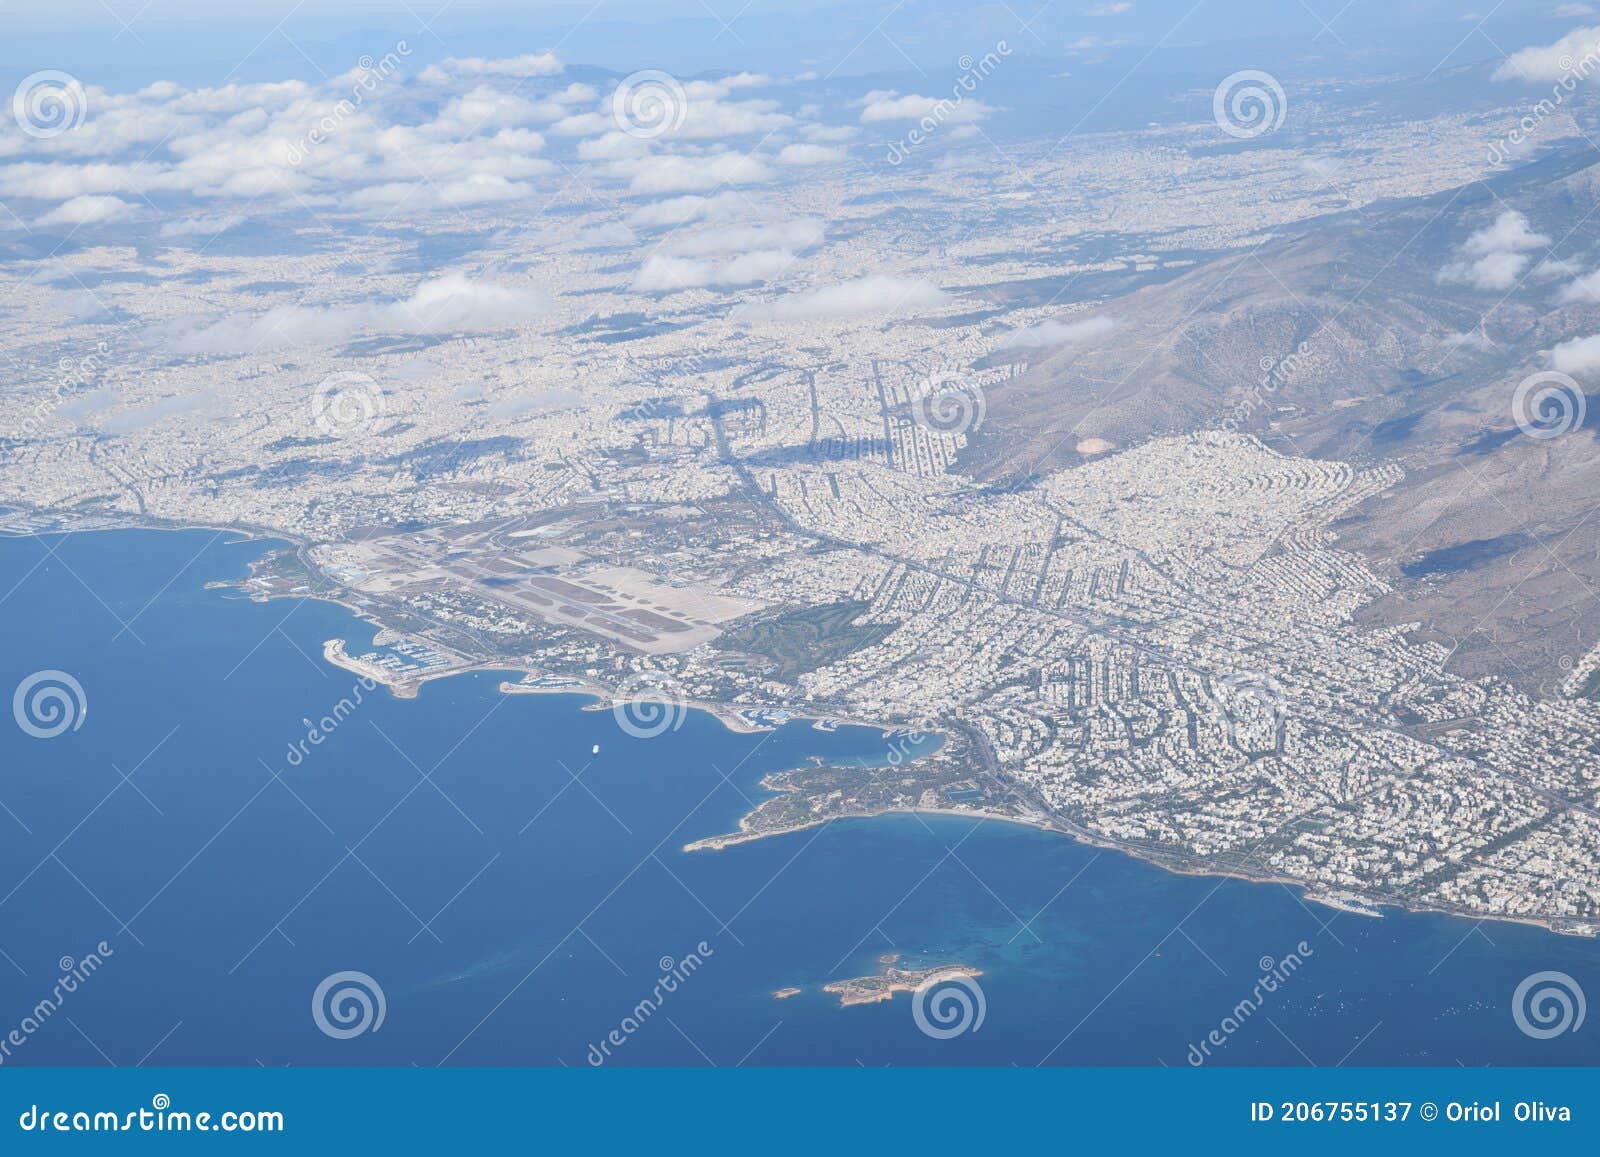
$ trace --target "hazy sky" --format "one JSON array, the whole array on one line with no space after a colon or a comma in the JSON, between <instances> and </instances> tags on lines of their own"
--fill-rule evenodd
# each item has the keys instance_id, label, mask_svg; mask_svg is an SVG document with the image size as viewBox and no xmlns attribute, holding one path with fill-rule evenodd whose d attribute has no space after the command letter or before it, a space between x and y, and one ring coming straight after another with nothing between
<instances>
[{"instance_id":1,"label":"hazy sky","mask_svg":"<svg viewBox=\"0 0 1600 1157\"><path fill-rule=\"evenodd\" d=\"M355 58L406 37L421 59L556 50L565 61L620 70L658 66L691 73L711 69L818 67L845 75L912 69L946 69L963 53L985 49L1001 36L1032 56L1140 58L1150 49L1237 42L1256 44L1257 61L1326 53L1377 66L1407 52L1422 72L1442 58L1462 63L1505 55L1495 47L1552 37L1583 18L1584 3L1489 3L1481 17L1458 0L1381 3L1370 0L999 0L987 3L944 0L861 0L843 5L811 0L464 0L339 0L317 3L276 0L222 4L192 0L66 0L48 5L6 5L0 49L0 81L48 67L68 69L109 87L126 87L166 78L195 83L338 74Z\"/></svg>"}]
</instances>

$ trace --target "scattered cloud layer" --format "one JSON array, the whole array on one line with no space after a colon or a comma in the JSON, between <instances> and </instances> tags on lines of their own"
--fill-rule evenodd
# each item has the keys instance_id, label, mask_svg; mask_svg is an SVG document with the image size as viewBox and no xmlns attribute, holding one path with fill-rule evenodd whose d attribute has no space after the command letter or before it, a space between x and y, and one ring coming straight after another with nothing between
<instances>
[{"instance_id":1,"label":"scattered cloud layer","mask_svg":"<svg viewBox=\"0 0 1600 1157\"><path fill-rule=\"evenodd\" d=\"M844 162L848 155L845 149L839 147L805 143L786 145L779 153L777 159L780 164L792 166L804 166Z\"/></svg>"},{"instance_id":2,"label":"scattered cloud layer","mask_svg":"<svg viewBox=\"0 0 1600 1157\"><path fill-rule=\"evenodd\" d=\"M570 80L560 59L549 53L504 58L452 57L422 68L402 42L379 60L364 56L362 68L319 82L232 83L204 89L160 81L130 94L80 87L84 116L69 132L0 135L0 196L24 221L53 227L96 226L143 214L145 200L191 224L156 230L162 238L207 240L205 221L225 229L239 212L306 211L387 220L488 206L508 206L557 193L574 176L587 188L618 187L639 198L702 194L771 182L781 168L839 163L848 157L843 145L859 129L819 123L820 107L798 116L762 90L781 93L787 82L752 72L681 82L663 73L642 73L605 87Z\"/></svg>"},{"instance_id":3,"label":"scattered cloud layer","mask_svg":"<svg viewBox=\"0 0 1600 1157\"><path fill-rule=\"evenodd\" d=\"M467 76L494 76L520 78L551 76L559 74L564 70L563 64L552 52L493 60L478 58L449 58L424 70L418 78L425 83L445 83L454 77Z\"/></svg>"},{"instance_id":4,"label":"scattered cloud layer","mask_svg":"<svg viewBox=\"0 0 1600 1157\"><path fill-rule=\"evenodd\" d=\"M251 318L229 318L191 330L176 341L175 348L185 354L240 354L310 345L335 345L363 332L422 334L490 332L508 328L544 313L548 302L539 294L486 282L476 282L460 274L451 274L421 283L410 297L386 303L315 308L302 306L280 307Z\"/></svg>"},{"instance_id":5,"label":"scattered cloud layer","mask_svg":"<svg viewBox=\"0 0 1600 1157\"><path fill-rule=\"evenodd\" d=\"M887 275L872 275L844 283L782 297L771 303L740 308L739 316L747 319L789 322L896 313L907 310L942 307L953 303L957 299L927 280Z\"/></svg>"},{"instance_id":6,"label":"scattered cloud layer","mask_svg":"<svg viewBox=\"0 0 1600 1157\"><path fill-rule=\"evenodd\" d=\"M769 224L711 225L670 239L663 251L647 257L631 287L639 292L670 292L684 289L746 286L770 281L792 266L801 252L821 242L826 230L821 220L808 218Z\"/></svg>"}]
</instances>

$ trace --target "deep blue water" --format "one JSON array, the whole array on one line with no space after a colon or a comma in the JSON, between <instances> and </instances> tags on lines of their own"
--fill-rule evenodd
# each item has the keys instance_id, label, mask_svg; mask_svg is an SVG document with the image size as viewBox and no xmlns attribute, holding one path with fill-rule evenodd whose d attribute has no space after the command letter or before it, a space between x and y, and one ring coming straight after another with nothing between
<instances>
[{"instance_id":1,"label":"deep blue water","mask_svg":"<svg viewBox=\"0 0 1600 1157\"><path fill-rule=\"evenodd\" d=\"M701 713L656 739L633 739L578 697L500 696L495 673L435 681L409 702L379 689L296 767L285 754L355 683L319 657L325 638L366 644L373 631L340 608L311 601L255 604L202 586L239 575L263 547L203 532L128 531L0 539L0 691L45 668L73 674L89 705L78 728L46 740L0 725L0 1039L52 991L62 956L80 960L104 939L113 954L10 1052L8 1064L584 1064L587 1052L653 992L661 963L709 947L701 965L613 1054L615 1064L1179 1064L1254 988L1262 965L1309 945L1302 966L1213 1051L1214 1064L1590 1064L1600 1061L1600 1025L1537 1041L1513 1024L1511 992L1529 973L1559 969L1600 993L1600 949L1533 928L1400 913L1378 921L1305 904L1287 887L1172 875L1132 859L1010 824L901 816L846 822L715 853L682 853L683 843L734 826L763 774L817 756L882 763L887 741L874 729L819 732L801 722L764 735L736 735ZM913 1023L910 998L841 1010L820 984L873 971L886 951L916 963L958 961L982 968L983 1025L951 1040L929 1039ZM387 996L382 1028L345 1041L324 1036L311 1018L311 995L323 977L348 969L373 975ZM791 984L806 991L781 1002L770 993Z\"/></svg>"}]
</instances>

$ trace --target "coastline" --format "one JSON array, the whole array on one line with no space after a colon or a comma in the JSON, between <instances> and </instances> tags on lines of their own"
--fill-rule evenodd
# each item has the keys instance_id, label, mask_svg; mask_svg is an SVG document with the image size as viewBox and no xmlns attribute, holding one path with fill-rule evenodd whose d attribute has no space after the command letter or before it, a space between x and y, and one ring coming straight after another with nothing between
<instances>
[{"instance_id":1,"label":"coastline","mask_svg":"<svg viewBox=\"0 0 1600 1157\"><path fill-rule=\"evenodd\" d=\"M955 806L848 810L762 831L749 826L750 812L741 818L738 831L704 837L682 846L683 851L721 851L752 841L790 834L841 820L870 819L888 815L930 815L1001 821L1065 836L1087 846L1123 853L1174 874L1282 885L1297 891L1303 900L1346 914L1382 919L1386 909L1465 920L1520 924L1562 936L1589 939L1600 938L1600 923L1454 908L1328 886L1266 872L1247 872L1185 860L1180 853L1168 853L1103 837L1054 816L1000 812ZM329 663L387 687L396 698L414 699L424 683L473 672L500 671L538 677L548 674L513 662L485 661L405 677L348 655L343 638L325 640L322 654ZM300 550L308 544L292 533L250 526L163 522L151 519L4 535L19 538L45 535L137 530L211 532L237 536L232 545L247 542L281 542ZM902 728L831 713L820 714L787 706L740 708L729 704L687 700L678 706L711 714L729 730L746 735L774 730L745 720L742 710L786 711L790 719L867 727L889 734ZM582 710L608 710L630 701L616 698L615 690L587 680L574 680L575 686L541 686L505 680L498 688L504 694L574 694L593 698ZM268 601L279 598L307 599L338 605L360 621L387 630L381 621L331 592L310 590L290 595L245 596ZM204 583L208 589L240 589L238 580Z\"/></svg>"},{"instance_id":2,"label":"coastline","mask_svg":"<svg viewBox=\"0 0 1600 1157\"><path fill-rule=\"evenodd\" d=\"M961 818L1007 823L1064 836L1084 845L1129 856L1175 875L1211 878L1257 884L1278 884L1297 891L1302 900L1346 914L1382 920L1388 908L1412 914L1430 914L1471 921L1489 920L1539 928L1552 934L1582 939L1600 939L1600 928L1578 929L1560 926L1567 921L1434 906L1340 889L1325 890L1315 883L1270 873L1253 873L1188 862L1143 848L1119 843L1055 818L1004 813L952 806L947 808L897 808L841 812L786 827L757 831L742 826L740 831L702 838L682 846L682 851L722 851L743 844L817 828L839 820L868 820L892 815Z\"/></svg>"}]
</instances>

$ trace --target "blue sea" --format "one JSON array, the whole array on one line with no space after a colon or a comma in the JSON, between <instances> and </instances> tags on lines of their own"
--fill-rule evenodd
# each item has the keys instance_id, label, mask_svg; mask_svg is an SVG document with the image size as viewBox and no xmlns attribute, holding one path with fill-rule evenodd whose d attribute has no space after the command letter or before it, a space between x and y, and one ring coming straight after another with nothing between
<instances>
[{"instance_id":1,"label":"blue sea","mask_svg":"<svg viewBox=\"0 0 1600 1157\"><path fill-rule=\"evenodd\" d=\"M1531 927L1397 912L1378 920L1308 904L1285 886L1170 874L1135 859L1025 827L956 817L898 816L846 821L715 852L684 853L684 843L729 830L762 794L762 776L819 757L888 775L896 741L871 728L820 731L800 720L761 734L735 734L700 712L656 738L634 738L580 696L502 696L492 671L430 682L410 701L368 690L320 657L324 639L365 649L375 630L340 607L309 600L256 603L205 584L239 577L266 545L208 531L107 531L0 538L0 689L6 697L40 671L71 676L63 718L0 727L0 1026L4 1064L298 1065L993 1065L1380 1064L1600 1064L1600 1026L1588 1022L1544 1039L1519 1029L1512 994L1527 976L1555 971L1600 994L1600 946ZM822 984L877 971L885 953L910 966L960 962L982 972L963 992L971 1010L954 1036L923 1031L911 996L845 1008ZM350 999L313 1015L319 985L356 972L369 1009ZM298 758L308 727L358 691L362 700Z\"/></svg>"}]
</instances>

